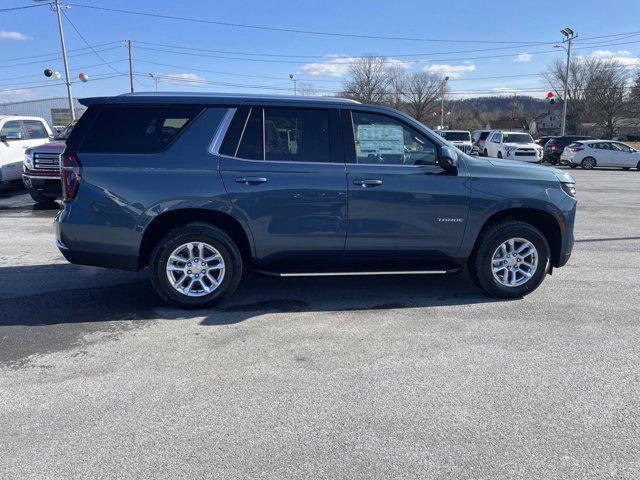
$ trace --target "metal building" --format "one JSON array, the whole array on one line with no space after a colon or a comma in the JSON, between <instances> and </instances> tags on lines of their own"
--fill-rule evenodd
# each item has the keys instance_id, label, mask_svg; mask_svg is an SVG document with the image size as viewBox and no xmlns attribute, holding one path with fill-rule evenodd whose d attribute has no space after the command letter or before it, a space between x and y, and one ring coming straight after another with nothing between
<instances>
[{"instance_id":1,"label":"metal building","mask_svg":"<svg viewBox=\"0 0 640 480\"><path fill-rule=\"evenodd\" d=\"M70 110L68 104L68 99L64 97L25 101L12 103L0 104L0 115L16 115L35 116L44 118L51 128L55 131L63 128L71 122ZM74 98L74 108L77 119L87 109Z\"/></svg>"}]
</instances>

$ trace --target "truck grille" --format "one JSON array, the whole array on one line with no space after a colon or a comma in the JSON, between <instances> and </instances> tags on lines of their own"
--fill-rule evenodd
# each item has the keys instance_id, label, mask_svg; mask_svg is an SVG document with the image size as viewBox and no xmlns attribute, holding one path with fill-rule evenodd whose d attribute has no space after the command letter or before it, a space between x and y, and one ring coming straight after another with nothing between
<instances>
[{"instance_id":1,"label":"truck grille","mask_svg":"<svg viewBox=\"0 0 640 480\"><path fill-rule=\"evenodd\" d=\"M59 159L60 155L59 153L39 152L33 152L33 162L34 170L59 170Z\"/></svg>"}]
</instances>

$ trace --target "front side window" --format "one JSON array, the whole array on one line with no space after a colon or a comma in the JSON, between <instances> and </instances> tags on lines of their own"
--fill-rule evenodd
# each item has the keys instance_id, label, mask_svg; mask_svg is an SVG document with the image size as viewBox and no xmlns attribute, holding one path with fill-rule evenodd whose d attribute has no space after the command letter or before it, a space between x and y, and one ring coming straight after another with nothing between
<instances>
[{"instance_id":1,"label":"front side window","mask_svg":"<svg viewBox=\"0 0 640 480\"><path fill-rule=\"evenodd\" d=\"M613 143L614 146L617 150L628 153L631 152L631 148L625 144L619 143Z\"/></svg>"},{"instance_id":2,"label":"front side window","mask_svg":"<svg viewBox=\"0 0 640 480\"><path fill-rule=\"evenodd\" d=\"M412 128L390 117L382 115L359 112L352 112L353 131L355 144L356 162L366 164L411 165L435 165L437 158L437 146L429 139Z\"/></svg>"},{"instance_id":3,"label":"front side window","mask_svg":"<svg viewBox=\"0 0 640 480\"><path fill-rule=\"evenodd\" d=\"M105 106L100 110L86 135L80 148L80 152L105 153L155 153L161 151L173 141L200 112L203 108L196 106Z\"/></svg>"},{"instance_id":4,"label":"front side window","mask_svg":"<svg viewBox=\"0 0 640 480\"><path fill-rule=\"evenodd\" d=\"M22 129L22 122L18 120L13 120L5 122L5 123L0 131L0 136L4 137L5 136L11 134L15 134L17 133L21 135L23 134Z\"/></svg>"},{"instance_id":5,"label":"front side window","mask_svg":"<svg viewBox=\"0 0 640 480\"><path fill-rule=\"evenodd\" d=\"M32 139L41 139L48 138L48 133L43 123L39 121L35 120L24 120L23 123L27 134L27 138Z\"/></svg>"},{"instance_id":6,"label":"front side window","mask_svg":"<svg viewBox=\"0 0 640 480\"><path fill-rule=\"evenodd\" d=\"M501 143L502 139L502 134L498 133L494 133L494 134L491 141L494 143Z\"/></svg>"}]
</instances>

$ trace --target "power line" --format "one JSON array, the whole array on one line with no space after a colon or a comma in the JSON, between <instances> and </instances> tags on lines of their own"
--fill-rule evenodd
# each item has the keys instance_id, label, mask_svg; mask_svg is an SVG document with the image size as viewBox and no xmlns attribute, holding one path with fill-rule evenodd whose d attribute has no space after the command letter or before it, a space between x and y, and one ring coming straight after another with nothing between
<instances>
[{"instance_id":1,"label":"power line","mask_svg":"<svg viewBox=\"0 0 640 480\"><path fill-rule=\"evenodd\" d=\"M29 5L14 7L2 8L0 9L0 13L12 11L16 11L21 10L33 8L49 5L49 3L43 3L41 4Z\"/></svg>"},{"instance_id":2,"label":"power line","mask_svg":"<svg viewBox=\"0 0 640 480\"><path fill-rule=\"evenodd\" d=\"M135 15L152 17L166 19L208 24L229 27L282 32L326 36L368 39L409 41L430 42L455 43L471 43L504 44L536 43L538 42L510 41L469 40L451 39L438 39L407 37L386 36L319 31L267 26L261 25L242 24L238 23L217 21L171 15L166 15L155 13L112 8L82 4L70 3L68 4L77 7Z\"/></svg>"},{"instance_id":3,"label":"power line","mask_svg":"<svg viewBox=\"0 0 640 480\"><path fill-rule=\"evenodd\" d=\"M40 64L46 61L54 61L62 59L59 55L58 57L46 59L43 59L37 62L26 62L7 65L0 65L0 68L9 68L18 66L22 66ZM68 57L76 57L93 54L93 52L86 52L82 53L77 53L72 55L68 55ZM120 46L115 46L117 47L113 47L97 50L101 52L109 51L121 48Z\"/></svg>"},{"instance_id":4,"label":"power line","mask_svg":"<svg viewBox=\"0 0 640 480\"><path fill-rule=\"evenodd\" d=\"M41 88L52 87L64 86L66 84L63 82L59 83L54 83L56 84L49 83L29 86L28 88L21 87L17 88L7 89L0 90L0 93L10 92L14 91L18 91L28 89L28 90ZM122 76L123 75L118 75L114 74L114 75L97 78L95 78L91 81L98 81L105 80ZM83 83L84 82L78 81L70 81L71 84Z\"/></svg>"},{"instance_id":5,"label":"power line","mask_svg":"<svg viewBox=\"0 0 640 480\"><path fill-rule=\"evenodd\" d=\"M5 62L18 60L33 59L43 57L57 56L57 58L61 58L58 52L50 52L52 53L40 54L31 56L21 57L16 57L5 59L0 60L0 63ZM68 52L77 52L87 50L94 46L95 48L104 46L113 45L117 43L121 43L121 40L116 41L98 44L89 47L85 47L74 49L69 49Z\"/></svg>"}]
</instances>

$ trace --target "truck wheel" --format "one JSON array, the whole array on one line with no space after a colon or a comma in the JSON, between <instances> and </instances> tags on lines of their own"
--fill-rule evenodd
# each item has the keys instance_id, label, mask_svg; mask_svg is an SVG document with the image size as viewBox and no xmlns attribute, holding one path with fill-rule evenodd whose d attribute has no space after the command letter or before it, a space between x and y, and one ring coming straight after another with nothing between
<instances>
[{"instance_id":1,"label":"truck wheel","mask_svg":"<svg viewBox=\"0 0 640 480\"><path fill-rule=\"evenodd\" d=\"M192 223L172 230L158 243L152 253L150 263L152 284L157 293L165 302L187 308L198 308L208 306L233 293L239 285L243 269L242 257L236 244L225 232L211 225L203 223Z\"/></svg>"},{"instance_id":2,"label":"truck wheel","mask_svg":"<svg viewBox=\"0 0 640 480\"><path fill-rule=\"evenodd\" d=\"M29 193L34 202L38 204L49 205L53 205L55 202L55 198L46 196L44 195L40 192L36 190L30 188Z\"/></svg>"},{"instance_id":3,"label":"truck wheel","mask_svg":"<svg viewBox=\"0 0 640 480\"><path fill-rule=\"evenodd\" d=\"M482 233L483 237L480 241L468 262L469 273L473 281L489 295L506 298L519 298L535 290L546 276L549 261L550 249L547 241L543 234L536 228L525 222L513 220L508 220L491 226Z\"/></svg>"}]
</instances>

